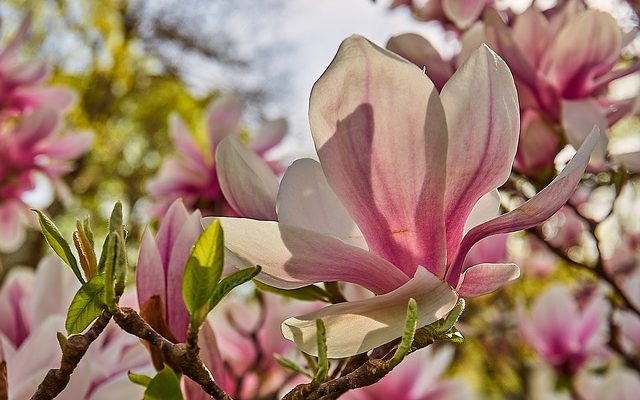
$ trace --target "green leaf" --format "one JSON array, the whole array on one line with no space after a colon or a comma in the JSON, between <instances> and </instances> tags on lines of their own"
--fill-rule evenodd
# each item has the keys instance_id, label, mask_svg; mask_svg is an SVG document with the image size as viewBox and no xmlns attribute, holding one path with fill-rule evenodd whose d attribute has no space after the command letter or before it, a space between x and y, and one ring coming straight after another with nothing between
<instances>
[{"instance_id":1,"label":"green leaf","mask_svg":"<svg viewBox=\"0 0 640 400\"><path fill-rule=\"evenodd\" d=\"M222 279L217 285L213 295L209 301L209 311L213 309L220 301L223 298L232 290L236 287L252 279L261 272L261 266L257 266L240 270Z\"/></svg>"},{"instance_id":2,"label":"green leaf","mask_svg":"<svg viewBox=\"0 0 640 400\"><path fill-rule=\"evenodd\" d=\"M447 333L452 330L462 314L465 309L465 299L460 298L452 311L450 311L446 318L439 324L438 329L438 333L443 333L441 334Z\"/></svg>"},{"instance_id":3,"label":"green leaf","mask_svg":"<svg viewBox=\"0 0 640 400\"><path fill-rule=\"evenodd\" d=\"M300 375L305 376L309 378L313 378L311 374L293 361L281 356L277 354L274 354L274 359L282 366Z\"/></svg>"},{"instance_id":4,"label":"green leaf","mask_svg":"<svg viewBox=\"0 0 640 400\"><path fill-rule=\"evenodd\" d=\"M313 386L319 385L327 379L329 368L329 364L327 356L326 331L325 325L321 319L317 319L316 322L317 336L318 358L318 368L312 381Z\"/></svg>"},{"instance_id":5,"label":"green leaf","mask_svg":"<svg viewBox=\"0 0 640 400\"><path fill-rule=\"evenodd\" d=\"M149 382L145 391L143 400L183 400L183 398L180 386L180 379L176 374L169 366L165 365L163 369L157 373L155 377Z\"/></svg>"},{"instance_id":6,"label":"green leaf","mask_svg":"<svg viewBox=\"0 0 640 400\"><path fill-rule=\"evenodd\" d=\"M94 246L94 241L93 232L91 228L89 215L82 220L83 229L90 244L92 249Z\"/></svg>"},{"instance_id":7,"label":"green leaf","mask_svg":"<svg viewBox=\"0 0 640 400\"><path fill-rule=\"evenodd\" d=\"M85 281L78 266L77 261L71 250L69 245L53 222L39 210L33 209L33 211L37 213L41 229L46 240L50 246L61 259L69 266L76 276L79 281L84 285Z\"/></svg>"},{"instance_id":8,"label":"green leaf","mask_svg":"<svg viewBox=\"0 0 640 400\"><path fill-rule=\"evenodd\" d=\"M105 265L107 248L108 244L109 236L112 232L116 232L120 233L123 239L126 238L126 234L124 230L123 221L122 203L119 200L114 206L109 220L108 227L108 233L103 243L101 255L100 259L98 263L98 271L99 273L103 272Z\"/></svg>"},{"instance_id":9,"label":"green leaf","mask_svg":"<svg viewBox=\"0 0 640 400\"><path fill-rule=\"evenodd\" d=\"M137 374L129 371L128 373L128 377L131 382L139 385L145 387L147 387L152 380L152 378L148 376L140 374Z\"/></svg>"},{"instance_id":10,"label":"green leaf","mask_svg":"<svg viewBox=\"0 0 640 400\"><path fill-rule=\"evenodd\" d=\"M414 298L410 298L407 307L407 312L405 322L405 326L402 338L392 358L387 362L387 366L392 369L402 361L408 353L413 342L417 326L417 304Z\"/></svg>"},{"instance_id":11,"label":"green leaf","mask_svg":"<svg viewBox=\"0 0 640 400\"><path fill-rule=\"evenodd\" d=\"M123 256L124 250L124 244L118 232L111 232L107 238L107 244L105 260L104 273L105 286L104 293L105 298L104 299L106 305L112 310L115 308L117 294L115 290L115 282L118 269L122 268L121 264L126 262L126 255Z\"/></svg>"},{"instance_id":12,"label":"green leaf","mask_svg":"<svg viewBox=\"0 0 640 400\"><path fill-rule=\"evenodd\" d=\"M102 312L105 306L104 301L104 294L105 286L104 275L97 275L86 283L82 285L74 297L69 307L66 320L65 327L69 334L74 334L79 333L86 329L92 321L98 317Z\"/></svg>"},{"instance_id":13,"label":"green leaf","mask_svg":"<svg viewBox=\"0 0 640 400\"><path fill-rule=\"evenodd\" d=\"M213 295L222 273L224 252L223 235L222 229L218 220L216 220L206 228L196 242L186 265L184 274L182 290L183 290L183 298L187 309L195 326L199 326L206 316L206 314L209 310L209 302Z\"/></svg>"},{"instance_id":14,"label":"green leaf","mask_svg":"<svg viewBox=\"0 0 640 400\"><path fill-rule=\"evenodd\" d=\"M292 289L285 289L277 288L256 280L254 280L254 284L260 290L277 294L281 296L303 301L320 301L328 303L331 303L331 296L323 289L314 285L305 286L300 288Z\"/></svg>"}]
</instances>

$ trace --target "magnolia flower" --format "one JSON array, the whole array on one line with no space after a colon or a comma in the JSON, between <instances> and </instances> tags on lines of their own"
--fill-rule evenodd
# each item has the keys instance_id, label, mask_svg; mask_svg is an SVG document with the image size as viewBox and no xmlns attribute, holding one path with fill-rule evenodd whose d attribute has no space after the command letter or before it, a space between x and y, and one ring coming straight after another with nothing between
<instances>
[{"instance_id":1,"label":"magnolia flower","mask_svg":"<svg viewBox=\"0 0 640 400\"><path fill-rule=\"evenodd\" d=\"M389 374L374 385L347 392L343 397L348 400L372 400L383 399L406 400L472 400L477 398L463 379L442 379L442 375L453 359L454 349L449 346L435 350L431 347L419 352L411 354Z\"/></svg>"},{"instance_id":2,"label":"magnolia flower","mask_svg":"<svg viewBox=\"0 0 640 400\"><path fill-rule=\"evenodd\" d=\"M535 301L528 316L520 307L518 318L518 325L521 335L536 352L541 356L543 360L559 371L571 376L578 372L580 368L591 356L606 354L605 348L607 323L606 316L606 303L602 297L595 295L581 309L568 289L560 285L553 285L540 296Z\"/></svg>"},{"instance_id":3,"label":"magnolia flower","mask_svg":"<svg viewBox=\"0 0 640 400\"><path fill-rule=\"evenodd\" d=\"M390 8L402 6L409 6L415 19L426 21L437 20L442 22L448 26L453 24L455 28L462 30L469 28L481 15L483 10L494 1L492 0L429 0L425 3L418 4L413 0L394 0Z\"/></svg>"},{"instance_id":4,"label":"magnolia flower","mask_svg":"<svg viewBox=\"0 0 640 400\"><path fill-rule=\"evenodd\" d=\"M229 262L238 267L261 265L261 279L274 286L292 288L329 280L355 283L377 294L373 298L329 306L317 312L284 321L283 333L308 354L316 354L315 319L323 319L327 328L329 357L344 357L367 351L401 336L408 298L417 300L419 328L444 317L456 304L458 296L471 297L493 291L519 275L515 264L462 265L472 245L486 237L532 227L550 217L567 200L580 179L598 135L594 132L554 182L516 210L496 217L500 205L496 188L508 179L518 140L518 103L514 84L506 64L484 45L452 76L439 95L430 80L414 65L358 35L345 39L329 68L315 84L310 98L310 123L320 162L302 158L286 170L280 187L258 159L232 139L218 149L217 161L225 167L221 180L231 204L240 214L268 221L240 218L221 218Z\"/></svg>"},{"instance_id":5,"label":"magnolia flower","mask_svg":"<svg viewBox=\"0 0 640 400\"><path fill-rule=\"evenodd\" d=\"M197 144L184 123L177 115L172 115L168 123L172 140L178 152L176 156L168 158L163 164L157 176L148 183L147 191L157 200L151 211L156 217L162 216L173 201L179 198L183 199L187 207L199 209L207 215L233 215L222 194L219 186L214 159L217 146L226 136L234 136L240 138L240 126L242 114L242 103L237 96L222 96L212 103L207 112L206 120L208 147L205 151ZM287 124L285 119L277 119L266 122L249 142L248 147L261 156L280 142L287 132ZM280 171L277 163L272 163L273 171Z\"/></svg>"},{"instance_id":6,"label":"magnolia flower","mask_svg":"<svg viewBox=\"0 0 640 400\"><path fill-rule=\"evenodd\" d=\"M602 399L613 400L633 400L637 398L640 391L640 379L637 372L621 367L619 367L608 373L602 378L598 378L592 374L585 374L580 376L577 382L577 390L581 399L588 400L598 400Z\"/></svg>"},{"instance_id":7,"label":"magnolia flower","mask_svg":"<svg viewBox=\"0 0 640 400\"><path fill-rule=\"evenodd\" d=\"M56 256L48 256L40 262L35 274L29 269L13 268L0 291L0 346L7 364L9 400L25 400L31 397L49 369L59 367L61 352L56 339L56 331L64 332L64 321L68 306L79 285L75 278ZM149 369L148 355L137 339L110 324L100 337L94 341L72 376L68 385L59 398L78 398L95 400L110 399L116 392L119 398L140 398L142 394L141 387L129 383L126 372L131 369L142 370ZM135 298L129 290L122 298L123 304L135 303Z\"/></svg>"},{"instance_id":8,"label":"magnolia flower","mask_svg":"<svg viewBox=\"0 0 640 400\"><path fill-rule=\"evenodd\" d=\"M156 238L147 226L141 240L136 271L137 295L141 315L155 330L173 343L186 342L189 322L189 314L184 303L182 292L184 269L193 246L203 230L200 220L202 214L197 210L190 215L180 199L173 202L162 220ZM204 323L199 334L199 345L202 350L200 355L204 363L209 367L218 382L226 379L215 336L209 324ZM209 398L199 386L190 380L184 379L183 389L188 400L205 399ZM162 369L164 361L161 353L150 347L150 352L156 369Z\"/></svg>"},{"instance_id":9,"label":"magnolia flower","mask_svg":"<svg viewBox=\"0 0 640 400\"><path fill-rule=\"evenodd\" d=\"M62 185L60 177L71 170L71 161L79 157L89 149L92 141L92 135L88 133L67 134L62 136L55 134L60 122L60 113L49 107L42 107L23 113L15 121L0 118L0 252L14 252L24 241L26 234L26 222L30 214L26 200L28 193L35 187L38 177L44 178L44 182L51 182L55 185Z\"/></svg>"},{"instance_id":10,"label":"magnolia flower","mask_svg":"<svg viewBox=\"0 0 640 400\"><path fill-rule=\"evenodd\" d=\"M18 30L13 37L0 52L0 114L11 114L46 105L61 110L70 105L75 98L74 92L66 88L51 86L39 86L47 78L49 71L45 63L31 60L21 61L18 56L19 49L26 39L30 30L31 20L31 14L28 14L23 20Z\"/></svg>"}]
</instances>

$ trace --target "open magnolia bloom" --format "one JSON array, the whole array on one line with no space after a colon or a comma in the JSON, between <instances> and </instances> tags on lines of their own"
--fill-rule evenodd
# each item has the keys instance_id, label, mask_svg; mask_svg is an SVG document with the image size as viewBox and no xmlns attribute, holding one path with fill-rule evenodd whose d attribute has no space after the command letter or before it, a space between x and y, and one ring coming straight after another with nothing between
<instances>
[{"instance_id":1,"label":"open magnolia bloom","mask_svg":"<svg viewBox=\"0 0 640 400\"><path fill-rule=\"evenodd\" d=\"M334 60L314 86L310 100L310 124L320 161L301 159L289 166L277 191L277 222L268 220L276 214L264 207L273 202L277 181L263 172L267 168L235 141L222 142L216 156L220 169L227 169L220 184L238 214L267 221L242 218L221 218L228 253L227 261L238 267L261 265L263 282L288 289L320 282L335 281L355 283L377 294L374 298L335 305L283 322L283 333L306 353L317 354L315 320L322 318L327 328L328 357L345 357L364 352L402 335L408 299L415 298L418 308L418 328L443 318L455 305L459 296L472 297L493 291L520 274L515 264L482 264L464 267L465 256L476 242L488 236L525 229L546 220L565 203L579 181L599 134L593 133L555 181L529 201L509 213L498 216L499 200L497 189L509 176L517 145L519 125L517 93L507 65L485 45L476 51L438 93L426 75L415 65L355 34L342 43Z\"/></svg>"}]
</instances>

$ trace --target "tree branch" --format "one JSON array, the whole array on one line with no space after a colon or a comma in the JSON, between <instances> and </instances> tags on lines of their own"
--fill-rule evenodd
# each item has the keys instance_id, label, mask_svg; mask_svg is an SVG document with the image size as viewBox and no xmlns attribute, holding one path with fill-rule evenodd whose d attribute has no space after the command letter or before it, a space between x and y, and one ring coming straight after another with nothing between
<instances>
[{"instance_id":1,"label":"tree branch","mask_svg":"<svg viewBox=\"0 0 640 400\"><path fill-rule=\"evenodd\" d=\"M74 370L85 354L91 344L104 330L111 319L112 315L108 310L105 310L91 326L87 332L69 337L63 347L62 356L59 369L50 369L34 395L31 398L31 400L48 400L53 399L64 390L67 385Z\"/></svg>"},{"instance_id":2,"label":"tree branch","mask_svg":"<svg viewBox=\"0 0 640 400\"><path fill-rule=\"evenodd\" d=\"M180 368L180 372L188 377L201 386L204 391L218 400L231 400L231 397L226 394L215 382L210 372L199 357L198 354L188 350L188 346L184 343L175 344L165 338L158 333L145 321L140 316L134 309L123 307L118 309L113 317L115 322L125 331L146 341L153 347L161 351L171 364Z\"/></svg>"}]
</instances>

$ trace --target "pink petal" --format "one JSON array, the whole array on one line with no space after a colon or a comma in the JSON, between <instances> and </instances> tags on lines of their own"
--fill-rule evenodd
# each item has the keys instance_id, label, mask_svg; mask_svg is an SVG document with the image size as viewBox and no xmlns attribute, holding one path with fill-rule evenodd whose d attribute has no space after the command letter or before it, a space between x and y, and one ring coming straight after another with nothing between
<instances>
[{"instance_id":1,"label":"pink petal","mask_svg":"<svg viewBox=\"0 0 640 400\"><path fill-rule=\"evenodd\" d=\"M88 151L93 141L93 134L87 132L82 133L68 134L60 137L52 138L46 142L42 142L36 146L36 152L49 157L64 160L72 160L78 157Z\"/></svg>"},{"instance_id":2,"label":"pink petal","mask_svg":"<svg viewBox=\"0 0 640 400\"><path fill-rule=\"evenodd\" d=\"M66 109L76 101L76 95L74 91L65 87L48 86L46 87L22 87L17 89L14 95L15 99L13 101L18 104L13 105L22 108L31 108L47 106L48 107L52 107L60 111Z\"/></svg>"},{"instance_id":3,"label":"pink petal","mask_svg":"<svg viewBox=\"0 0 640 400\"><path fill-rule=\"evenodd\" d=\"M487 42L485 35L485 25L481 22L477 22L473 25L461 35L460 40L462 48L458 54L454 57L456 69L465 63L468 58L484 43Z\"/></svg>"},{"instance_id":4,"label":"pink petal","mask_svg":"<svg viewBox=\"0 0 640 400\"><path fill-rule=\"evenodd\" d=\"M21 145L26 148L34 145L39 141L47 137L53 133L59 124L60 119L58 113L54 110L48 107L44 107L35 110L24 117L21 121L17 129Z\"/></svg>"},{"instance_id":5,"label":"pink petal","mask_svg":"<svg viewBox=\"0 0 640 400\"><path fill-rule=\"evenodd\" d=\"M613 17L609 13L593 10L587 10L570 21L555 38L554 45L547 53L542 63L542 69L565 97L570 98L587 94L585 90L592 80L610 69L619 57L622 43L621 33Z\"/></svg>"},{"instance_id":6,"label":"pink petal","mask_svg":"<svg viewBox=\"0 0 640 400\"><path fill-rule=\"evenodd\" d=\"M437 89L440 90L451 76L453 72L453 68L449 62L444 61L438 52L427 39L417 34L409 33L392 37L387 43L386 48L391 51L405 58L415 64L420 68L424 68L427 75L433 82Z\"/></svg>"},{"instance_id":7,"label":"pink petal","mask_svg":"<svg viewBox=\"0 0 640 400\"><path fill-rule=\"evenodd\" d=\"M545 16L535 5L531 5L525 12L517 16L513 28L513 39L520 49L525 50L521 53L529 62L532 66L539 66L544 55L552 43L553 37L549 23Z\"/></svg>"},{"instance_id":8,"label":"pink petal","mask_svg":"<svg viewBox=\"0 0 640 400\"><path fill-rule=\"evenodd\" d=\"M462 268L462 264L470 248L477 242L485 237L501 233L508 233L532 227L546 220L562 207L570 197L581 178L586 167L591 153L599 139L599 131L595 128L573 158L556 178L545 188L519 207L472 229L466 234L462 241L454 262L447 273L447 281L457 284Z\"/></svg>"},{"instance_id":9,"label":"pink petal","mask_svg":"<svg viewBox=\"0 0 640 400\"><path fill-rule=\"evenodd\" d=\"M452 77L444 87L441 93L442 102L446 113L449 138L447 157L447 171L445 199L445 218L447 230L447 254L454 255L462 237L465 224L473 207L480 198L503 184L508 179L516 151L519 132L519 112L517 96L514 81L506 64L487 46L483 44Z\"/></svg>"},{"instance_id":10,"label":"pink petal","mask_svg":"<svg viewBox=\"0 0 640 400\"><path fill-rule=\"evenodd\" d=\"M317 345L315 320L322 319L326 328L328 358L342 358L366 352L401 336L404 328L408 300L413 297L416 301L418 317L417 326L422 327L441 319L454 307L458 299L451 287L423 268L419 268L414 278L399 288L389 293L368 299L332 305L311 313L285 320L281 326L285 338L295 342L300 350L311 355L317 355Z\"/></svg>"},{"instance_id":11,"label":"pink petal","mask_svg":"<svg viewBox=\"0 0 640 400\"><path fill-rule=\"evenodd\" d=\"M464 30L473 24L479 17L487 3L487 0L442 0L442 7L445 14L459 29Z\"/></svg>"},{"instance_id":12,"label":"pink petal","mask_svg":"<svg viewBox=\"0 0 640 400\"><path fill-rule=\"evenodd\" d=\"M182 200L178 199L173 202L167 212L163 217L156 237L156 242L164 270L166 275L176 240L183 226L189 217L189 214L186 209Z\"/></svg>"},{"instance_id":13,"label":"pink petal","mask_svg":"<svg viewBox=\"0 0 640 400\"><path fill-rule=\"evenodd\" d=\"M184 342L186 338L187 329L189 321L189 315L183 300L182 289L184 270L192 248L195 242L202 232L201 215L199 211L195 211L184 223L173 243L173 247L170 260L168 265L166 283L166 298L167 320L170 330L179 341Z\"/></svg>"},{"instance_id":14,"label":"pink petal","mask_svg":"<svg viewBox=\"0 0 640 400\"><path fill-rule=\"evenodd\" d=\"M0 63L6 62L9 59L13 58L16 54L19 47L26 39L30 31L33 14L30 12L28 12L23 19L17 31L10 41L5 45L3 50L0 53Z\"/></svg>"},{"instance_id":15,"label":"pink petal","mask_svg":"<svg viewBox=\"0 0 640 400\"><path fill-rule=\"evenodd\" d=\"M568 141L574 148L578 148L583 142L594 127L598 127L601 132L607 132L608 126L607 120L604 111L594 99L590 98L584 100L568 101L562 101L562 124L565 130L565 135ZM590 163L595 166L600 166L605 164L606 160L606 154L608 142L608 138L606 134L601 134L599 142L591 157Z\"/></svg>"},{"instance_id":16,"label":"pink petal","mask_svg":"<svg viewBox=\"0 0 640 400\"><path fill-rule=\"evenodd\" d=\"M505 285L509 282L516 279L520 276L519 268L514 264L479 264L470 267L462 273L457 290L461 297L467 298L480 296L494 291Z\"/></svg>"},{"instance_id":17,"label":"pink petal","mask_svg":"<svg viewBox=\"0 0 640 400\"><path fill-rule=\"evenodd\" d=\"M514 168L526 174L535 175L542 173L549 170L554 167L554 160L561 147L561 141L560 134L554 129L553 122L544 117L537 112L531 109L524 109L521 115L521 130L517 153Z\"/></svg>"},{"instance_id":18,"label":"pink petal","mask_svg":"<svg viewBox=\"0 0 640 400\"><path fill-rule=\"evenodd\" d=\"M16 64L8 68L3 71L3 84L19 86L22 85L29 85L34 84L46 77L48 73L48 69L46 64L42 62L32 62L23 64Z\"/></svg>"},{"instance_id":19,"label":"pink petal","mask_svg":"<svg viewBox=\"0 0 640 400\"><path fill-rule=\"evenodd\" d=\"M265 162L256 154L246 146L233 137L229 137L221 142L216 153L216 165L221 189L227 201L238 214L244 217L267 220L276 220L275 206L278 190L278 179Z\"/></svg>"},{"instance_id":20,"label":"pink petal","mask_svg":"<svg viewBox=\"0 0 640 400\"><path fill-rule=\"evenodd\" d=\"M163 303L166 307L166 291L165 270L163 262L155 240L148 226L144 231L140 242L140 246L138 256L138 261L136 265L136 284L138 303L141 307L154 295L159 295Z\"/></svg>"},{"instance_id":21,"label":"pink petal","mask_svg":"<svg viewBox=\"0 0 640 400\"><path fill-rule=\"evenodd\" d=\"M270 285L285 288L294 288L325 281L344 281L358 284L376 293L386 293L404 284L409 278L390 263L362 249L348 245L338 239L304 229L275 222L236 218L219 218L224 231L225 247L229 252L226 261L238 268L260 265L262 269L261 280ZM213 219L205 218L204 223L210 223Z\"/></svg>"},{"instance_id":22,"label":"pink petal","mask_svg":"<svg viewBox=\"0 0 640 400\"><path fill-rule=\"evenodd\" d=\"M251 138L250 148L258 154L263 154L281 142L288 130L288 124L286 118L280 118L268 121L263 124L255 136Z\"/></svg>"},{"instance_id":23,"label":"pink petal","mask_svg":"<svg viewBox=\"0 0 640 400\"><path fill-rule=\"evenodd\" d=\"M421 70L392 53L373 44L361 36L354 35L343 41L334 60L314 86L311 94L309 115L312 134L327 180L363 233L372 252L388 260L411 276L419 264L431 268L445 263L444 226L442 211L445 179L443 166L446 161L446 122L440 99L433 85Z\"/></svg>"},{"instance_id":24,"label":"pink petal","mask_svg":"<svg viewBox=\"0 0 640 400\"><path fill-rule=\"evenodd\" d=\"M80 287L79 283L73 274L70 273L60 258L53 254L50 254L42 259L39 263L36 269L29 305L30 324L32 330L49 317L53 315L66 315L69 307L75 294Z\"/></svg>"},{"instance_id":25,"label":"pink petal","mask_svg":"<svg viewBox=\"0 0 640 400\"><path fill-rule=\"evenodd\" d=\"M211 154L215 154L218 144L226 137L237 133L239 129L243 110L243 106L241 98L236 95L225 95L216 99L209 107L207 111L207 130Z\"/></svg>"},{"instance_id":26,"label":"pink petal","mask_svg":"<svg viewBox=\"0 0 640 400\"><path fill-rule=\"evenodd\" d=\"M285 224L302 228L323 234L334 236L351 245L367 249L366 243L359 229L349 214L330 187L319 163L311 159L298 159L287 169L280 185L277 202L278 221Z\"/></svg>"},{"instance_id":27,"label":"pink petal","mask_svg":"<svg viewBox=\"0 0 640 400\"><path fill-rule=\"evenodd\" d=\"M5 253L11 253L19 249L26 239L26 226L25 228L26 219L24 213L24 207L18 201L8 200L0 203L0 252Z\"/></svg>"},{"instance_id":28,"label":"pink petal","mask_svg":"<svg viewBox=\"0 0 640 400\"><path fill-rule=\"evenodd\" d=\"M193 162L194 165L202 169L204 174L208 169L203 158L202 152L197 144L192 137L187 127L181 118L176 114L172 114L169 119L169 131L173 142L177 149L184 157L186 161Z\"/></svg>"},{"instance_id":29,"label":"pink petal","mask_svg":"<svg viewBox=\"0 0 640 400\"><path fill-rule=\"evenodd\" d=\"M470 229L487 221L499 215L500 211L500 195L498 189L491 191L481 197L476 203L470 213L465 223L464 231L465 235Z\"/></svg>"}]
</instances>

